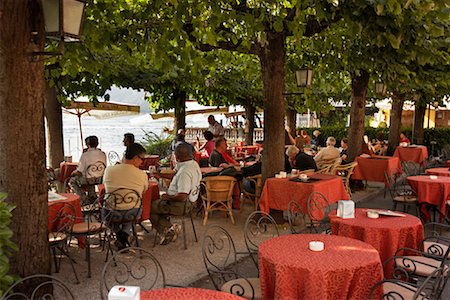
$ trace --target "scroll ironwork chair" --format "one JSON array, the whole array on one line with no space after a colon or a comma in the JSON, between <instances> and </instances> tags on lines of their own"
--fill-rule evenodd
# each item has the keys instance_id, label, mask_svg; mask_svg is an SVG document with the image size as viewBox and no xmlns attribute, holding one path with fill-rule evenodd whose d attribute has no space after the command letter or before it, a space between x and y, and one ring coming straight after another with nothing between
<instances>
[{"instance_id":1,"label":"scroll ironwork chair","mask_svg":"<svg viewBox=\"0 0 450 300\"><path fill-rule=\"evenodd\" d=\"M397 205L403 205L403 212L407 212L409 206L414 206L417 216L420 217L418 201L417 197L412 189L402 182L403 178L396 181L395 175L389 176L386 171L384 174L388 190L390 195L393 202L393 210L397 210Z\"/></svg>"},{"instance_id":2,"label":"scroll ironwork chair","mask_svg":"<svg viewBox=\"0 0 450 300\"><path fill-rule=\"evenodd\" d=\"M404 172L406 176L412 176L419 175L420 171L420 164L417 163L413 161L403 161L401 164L403 172Z\"/></svg>"},{"instance_id":3,"label":"scroll ironwork chair","mask_svg":"<svg viewBox=\"0 0 450 300\"><path fill-rule=\"evenodd\" d=\"M114 165L120 161L120 157L118 153L114 151L109 151L108 154L108 159L109 165Z\"/></svg>"},{"instance_id":4,"label":"scroll ironwork chair","mask_svg":"<svg viewBox=\"0 0 450 300\"><path fill-rule=\"evenodd\" d=\"M275 221L271 215L266 213L262 211L255 211L249 215L246 221L244 229L244 238L247 249L251 257L257 268L258 268L258 249L260 244L266 240L274 237L278 237L279 233L277 225Z\"/></svg>"},{"instance_id":5,"label":"scroll ironwork chair","mask_svg":"<svg viewBox=\"0 0 450 300\"><path fill-rule=\"evenodd\" d=\"M421 283L415 284L410 281L407 272L398 270L403 276L403 280L397 279L386 279L378 282L371 288L370 295L370 299L410 300L423 299L440 299L435 296L441 293L443 286L444 278L443 274L444 272L443 268L437 268ZM381 297L373 298L377 293L381 294Z\"/></svg>"},{"instance_id":6,"label":"scroll ironwork chair","mask_svg":"<svg viewBox=\"0 0 450 300\"><path fill-rule=\"evenodd\" d=\"M262 299L261 288L259 278L246 278L238 273L237 254L249 254L247 253L237 253L235 245L229 233L223 228L217 225L212 225L207 228L204 236L202 246L202 251L203 261L209 276L213 284L216 289L243 297L249 299Z\"/></svg>"},{"instance_id":7,"label":"scroll ironwork chair","mask_svg":"<svg viewBox=\"0 0 450 300\"><path fill-rule=\"evenodd\" d=\"M57 177L55 172L53 168L49 167L46 168L47 175L48 191L55 190L53 191L57 191Z\"/></svg>"},{"instance_id":8,"label":"scroll ironwork chair","mask_svg":"<svg viewBox=\"0 0 450 300\"><path fill-rule=\"evenodd\" d=\"M140 286L141 290L149 290L168 287L167 286L165 274L161 265L157 259L148 251L142 248L136 247L132 247L120 250L113 255L103 268L100 281L100 293L101 299L108 299L107 295L113 286L117 285Z\"/></svg>"},{"instance_id":9,"label":"scroll ironwork chair","mask_svg":"<svg viewBox=\"0 0 450 300\"><path fill-rule=\"evenodd\" d=\"M352 163L341 165L336 166L335 169L335 173L342 178L345 188L349 196L353 195L352 194L350 187L350 178L353 173L354 169L358 164L357 162L352 162Z\"/></svg>"},{"instance_id":10,"label":"scroll ironwork chair","mask_svg":"<svg viewBox=\"0 0 450 300\"><path fill-rule=\"evenodd\" d=\"M206 225L209 215L213 211L223 211L227 213L230 217L232 224L235 223L232 210L232 195L234 186L236 183L236 179L231 176L212 176L202 179L201 184L204 192L201 196L203 202L204 208L204 216L203 225Z\"/></svg>"},{"instance_id":11,"label":"scroll ironwork chair","mask_svg":"<svg viewBox=\"0 0 450 300\"><path fill-rule=\"evenodd\" d=\"M253 202L254 204L254 210L257 210L259 205L259 199L261 194L262 186L262 176L263 175L259 174L258 175L250 176L245 178L245 179L250 181L255 187L255 192L253 193L249 192L244 189L243 191L243 195L241 205L241 210L244 205L244 204L247 199Z\"/></svg>"},{"instance_id":12,"label":"scroll ironwork chair","mask_svg":"<svg viewBox=\"0 0 450 300\"><path fill-rule=\"evenodd\" d=\"M288 204L288 219L290 230L292 234L298 234L305 233L308 231L308 227L310 224L309 217L305 214L300 206L295 200L291 200Z\"/></svg>"},{"instance_id":13,"label":"scroll ironwork chair","mask_svg":"<svg viewBox=\"0 0 450 300\"><path fill-rule=\"evenodd\" d=\"M111 243L114 237L119 239L113 229L117 229L121 226L127 224L131 225L134 243L139 247L139 242L136 230L136 226L139 222L141 212L136 213L136 209L141 209L142 205L142 199L138 192L130 189L121 188L109 193L105 193L102 200L102 221L108 229L105 236L107 247L107 253L105 261L107 261L109 253L113 254ZM127 242L128 246L131 246L131 242Z\"/></svg>"},{"instance_id":14,"label":"scroll ironwork chair","mask_svg":"<svg viewBox=\"0 0 450 300\"><path fill-rule=\"evenodd\" d=\"M332 208L326 198L322 193L318 192L312 192L309 196L307 200L307 212L310 223L311 230L317 233L322 232L327 233L331 233L330 227L330 223L329 214Z\"/></svg>"},{"instance_id":15,"label":"scroll ironwork chair","mask_svg":"<svg viewBox=\"0 0 450 300\"><path fill-rule=\"evenodd\" d=\"M5 300L34 300L55 299L53 300L62 299L67 300L71 299L74 300L75 298L73 294L64 282L64 281L52 276L44 274L37 274L22 278L9 287L4 294L0 296L0 299Z\"/></svg>"},{"instance_id":16,"label":"scroll ironwork chair","mask_svg":"<svg viewBox=\"0 0 450 300\"><path fill-rule=\"evenodd\" d=\"M49 215L54 217L51 221L49 230L48 239L50 246L50 250L52 254L55 267L55 272L58 273L60 268L61 255L58 260L57 254L58 252L65 256L69 259L70 264L76 279L76 282L79 283L78 276L74 266L74 261L69 252L68 246L76 217L75 209L71 204L62 202L64 203L54 203L48 206Z\"/></svg>"}]
</instances>

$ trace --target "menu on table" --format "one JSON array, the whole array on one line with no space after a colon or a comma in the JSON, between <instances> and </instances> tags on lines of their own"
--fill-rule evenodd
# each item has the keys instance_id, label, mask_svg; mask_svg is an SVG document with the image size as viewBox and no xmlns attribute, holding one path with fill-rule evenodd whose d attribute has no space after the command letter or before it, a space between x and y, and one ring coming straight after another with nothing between
<instances>
[{"instance_id":1,"label":"menu on table","mask_svg":"<svg viewBox=\"0 0 450 300\"><path fill-rule=\"evenodd\" d=\"M49 202L54 201L58 201L67 199L68 198L61 195L51 191L48 191L48 200Z\"/></svg>"}]
</instances>

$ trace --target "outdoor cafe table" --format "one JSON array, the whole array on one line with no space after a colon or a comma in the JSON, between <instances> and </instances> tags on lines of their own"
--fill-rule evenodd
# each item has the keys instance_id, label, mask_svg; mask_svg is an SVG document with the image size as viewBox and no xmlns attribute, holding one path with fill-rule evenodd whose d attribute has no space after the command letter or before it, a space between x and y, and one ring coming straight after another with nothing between
<instances>
[{"instance_id":1,"label":"outdoor cafe table","mask_svg":"<svg viewBox=\"0 0 450 300\"><path fill-rule=\"evenodd\" d=\"M336 216L336 211L329 214L332 234L356 239L367 243L371 245L378 251L381 261L384 262L395 254L396 250L402 247L417 249L424 236L424 231L422 223L417 217L404 213L405 217L380 216L378 219L371 219L367 217L367 209L356 208L355 211L355 218L351 219L343 219ZM393 265L389 265L384 268L385 277L388 278L392 275Z\"/></svg>"},{"instance_id":2,"label":"outdoor cafe table","mask_svg":"<svg viewBox=\"0 0 450 300\"><path fill-rule=\"evenodd\" d=\"M307 212L307 199L312 192L321 192L327 199L329 204L333 204L339 200L346 200L350 198L346 191L341 177L333 175L323 174L314 174L309 177L318 180L310 183L289 181L289 178L267 178L260 197L260 209L269 214L270 209L283 210L288 210L288 204L291 200L295 200L301 207L304 212Z\"/></svg>"},{"instance_id":3,"label":"outdoor cafe table","mask_svg":"<svg viewBox=\"0 0 450 300\"><path fill-rule=\"evenodd\" d=\"M407 177L408 182L411 187L417 196L419 204L427 203L436 206L440 213L444 216L446 215L446 202L449 198L450 194L450 177L444 176L439 176L435 179L431 179L429 175L417 176L411 176ZM430 218L428 211L426 211L424 204L421 208L421 212L423 213L423 221L427 222Z\"/></svg>"},{"instance_id":4,"label":"outdoor cafe table","mask_svg":"<svg viewBox=\"0 0 450 300\"><path fill-rule=\"evenodd\" d=\"M333 235L317 234L300 234L296 235L285 235L267 240L259 245L259 262L260 280L263 299L369 299L370 289L375 283L383 278L382 266L378 252L373 246L355 239ZM318 252L311 251L308 246L310 241L323 241L325 250Z\"/></svg>"},{"instance_id":5,"label":"outdoor cafe table","mask_svg":"<svg viewBox=\"0 0 450 300\"><path fill-rule=\"evenodd\" d=\"M424 146L410 146L406 147L398 146L395 151L393 156L399 158L401 162L402 161L411 161L415 162L419 164L423 164L426 160L428 156L428 152L426 147Z\"/></svg>"},{"instance_id":6,"label":"outdoor cafe table","mask_svg":"<svg viewBox=\"0 0 450 300\"><path fill-rule=\"evenodd\" d=\"M80 198L77 194L65 193L57 193L61 196L67 198L63 200L52 200L48 201L48 206L53 205L51 210L48 210L48 226L49 232L53 232L57 231L58 224L55 223L55 219L57 218L58 211L62 208L64 204L69 204L74 207L76 218L74 223L82 223L82 212L80 202ZM85 248L85 242L84 238L79 238L78 240L80 248Z\"/></svg>"},{"instance_id":7,"label":"outdoor cafe table","mask_svg":"<svg viewBox=\"0 0 450 300\"><path fill-rule=\"evenodd\" d=\"M360 156L355 159L358 164L355 168L351 179L358 180L362 180L371 181L382 182L386 184L385 171L389 177L401 171L400 161L398 157L381 156L365 157Z\"/></svg>"},{"instance_id":8,"label":"outdoor cafe table","mask_svg":"<svg viewBox=\"0 0 450 300\"><path fill-rule=\"evenodd\" d=\"M444 168L432 168L425 170L426 174L430 175L443 176L450 177L450 171L448 167Z\"/></svg>"},{"instance_id":9,"label":"outdoor cafe table","mask_svg":"<svg viewBox=\"0 0 450 300\"><path fill-rule=\"evenodd\" d=\"M245 299L238 296L229 293L213 290L204 289L198 288L165 288L163 289L151 290L145 291L141 291L140 298L142 300L158 300L162 299L181 300L198 300L207 299L230 300L240 300Z\"/></svg>"}]
</instances>

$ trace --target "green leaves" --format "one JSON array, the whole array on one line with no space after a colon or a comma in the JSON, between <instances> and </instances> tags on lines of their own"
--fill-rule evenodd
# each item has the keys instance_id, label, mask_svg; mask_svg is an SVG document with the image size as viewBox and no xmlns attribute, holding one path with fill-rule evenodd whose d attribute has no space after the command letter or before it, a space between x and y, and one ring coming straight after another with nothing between
<instances>
[{"instance_id":1,"label":"green leaves","mask_svg":"<svg viewBox=\"0 0 450 300\"><path fill-rule=\"evenodd\" d=\"M13 234L9 227L11 222L13 206L5 202L7 194L3 192L0 192L0 295L2 295L6 290L14 281L14 277L9 275L8 276L9 266L9 260L8 258L13 250L17 250L17 246L11 242L11 238Z\"/></svg>"}]
</instances>

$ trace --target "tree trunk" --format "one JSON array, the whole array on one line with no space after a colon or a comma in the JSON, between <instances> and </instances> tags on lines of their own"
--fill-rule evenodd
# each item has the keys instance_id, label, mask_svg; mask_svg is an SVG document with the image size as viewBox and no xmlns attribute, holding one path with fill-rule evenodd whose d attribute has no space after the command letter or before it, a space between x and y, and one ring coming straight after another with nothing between
<instances>
[{"instance_id":1,"label":"tree trunk","mask_svg":"<svg viewBox=\"0 0 450 300\"><path fill-rule=\"evenodd\" d=\"M390 120L387 155L392 156L394 153L396 148L399 144L401 128L402 111L405 98L405 95L403 94L398 95L394 93L392 100L392 106L390 116Z\"/></svg>"},{"instance_id":2,"label":"tree trunk","mask_svg":"<svg viewBox=\"0 0 450 300\"><path fill-rule=\"evenodd\" d=\"M245 108L245 114L246 118L245 123L245 143L248 145L253 145L253 136L255 125L255 117L256 109L254 106L250 105L246 105Z\"/></svg>"},{"instance_id":3,"label":"tree trunk","mask_svg":"<svg viewBox=\"0 0 450 300\"><path fill-rule=\"evenodd\" d=\"M18 247L18 251L13 252L11 259L11 266L10 273L23 277L33 274L50 272L50 260L48 238L48 209L45 164L45 151L43 118L44 96L44 64L42 57L38 57L38 61L32 63L31 49L38 51L43 51L44 31L41 9L37 7L35 14L31 14L31 5L36 2L25 0L1 0L0 5L0 160L0 190L9 193L8 201L15 205L11 228L13 232L13 241ZM38 32L36 44L32 43L30 38L33 31Z\"/></svg>"},{"instance_id":4,"label":"tree trunk","mask_svg":"<svg viewBox=\"0 0 450 300\"><path fill-rule=\"evenodd\" d=\"M46 84L45 100L45 104L44 108L47 121L47 129L48 133L47 138L47 145L49 150L50 166L53 168L57 168L64 159L63 131L62 115L62 111L61 106L56 96L56 90L54 87L50 87Z\"/></svg>"},{"instance_id":5,"label":"tree trunk","mask_svg":"<svg viewBox=\"0 0 450 300\"><path fill-rule=\"evenodd\" d=\"M289 127L291 135L295 138L296 136L296 116L297 112L296 111L291 109L287 109L286 117L287 119L287 126Z\"/></svg>"},{"instance_id":6,"label":"tree trunk","mask_svg":"<svg viewBox=\"0 0 450 300\"><path fill-rule=\"evenodd\" d=\"M416 140L415 144L422 145L423 145L424 141L424 121L426 110L426 104L425 104L421 102L420 103L416 103L415 109L414 128L414 137Z\"/></svg>"},{"instance_id":7,"label":"tree trunk","mask_svg":"<svg viewBox=\"0 0 450 300\"><path fill-rule=\"evenodd\" d=\"M350 115L350 127L348 131L348 161L353 161L356 157L362 153L362 145L364 133L365 106L366 100L366 96L369 78L369 74L366 70L361 70L359 75L352 73L352 101Z\"/></svg>"},{"instance_id":8,"label":"tree trunk","mask_svg":"<svg viewBox=\"0 0 450 300\"><path fill-rule=\"evenodd\" d=\"M264 150L262 172L263 183L266 178L273 177L275 174L284 169L284 130L285 104L283 96L285 52L285 37L283 33L267 32L267 43L261 52L259 56L262 69L262 73L264 88Z\"/></svg>"},{"instance_id":9,"label":"tree trunk","mask_svg":"<svg viewBox=\"0 0 450 300\"><path fill-rule=\"evenodd\" d=\"M175 118L174 133L177 134L178 130L181 129L185 129L186 125L186 92L177 90L175 90L173 95L174 99L175 106L174 108L175 110L174 115L175 113Z\"/></svg>"}]
</instances>

